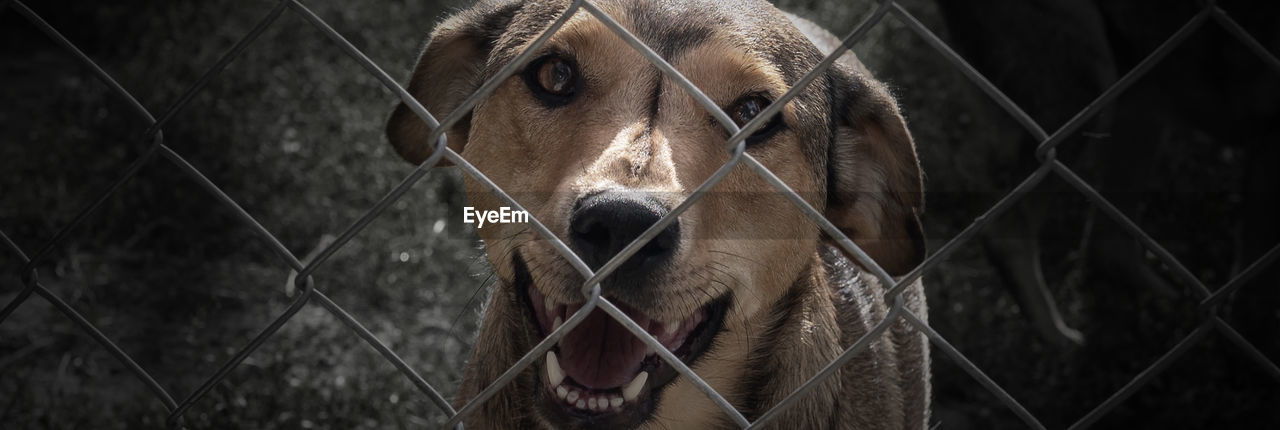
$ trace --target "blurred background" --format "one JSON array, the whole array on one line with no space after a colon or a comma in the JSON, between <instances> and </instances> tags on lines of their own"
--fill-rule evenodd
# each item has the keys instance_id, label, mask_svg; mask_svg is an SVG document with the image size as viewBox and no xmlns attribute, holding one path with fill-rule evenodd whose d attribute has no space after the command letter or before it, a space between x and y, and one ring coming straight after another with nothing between
<instances>
[{"instance_id":1,"label":"blurred background","mask_svg":"<svg viewBox=\"0 0 1280 430\"><path fill-rule=\"evenodd\" d=\"M1133 267L1150 267L1146 282L1121 282L1098 252L1131 247L1132 241L1082 195L1051 174L1026 201L999 217L983 238L967 242L925 277L932 326L1051 429L1066 427L1100 404L1202 324L1201 295L1148 254L1136 250ZM1275 245L1276 172L1256 167L1276 159L1280 73L1211 20L1090 124L1064 142L1057 155L1126 213L1213 291ZM388 146L381 129L397 98L296 12L287 11L164 127L164 141L233 198L299 257L311 253L351 224L413 170ZM172 163L157 157L38 264L39 280L77 309L181 400L290 305L289 267L227 208ZM145 122L81 63L10 7L0 11L0 229L29 255L39 249L146 150ZM315 273L316 286L363 323L430 383L452 398L492 279L473 230L460 222L464 201L457 169L435 169ZM965 5L971 13L921 0L899 2L964 56L1052 133L1199 11L1197 2L1126 1L1081 15L993 0ZM416 428L443 423L443 415L397 370L324 309L311 303L185 414L190 428ZM932 250L941 247L1038 168L1033 137L901 20L890 15L853 49L896 94L918 145L928 188L925 226ZM166 410L137 378L46 300L33 296L0 324L0 427L18 429L163 428ZM276 5L268 0L221 2L127 0L107 3L48 0L29 5L158 116ZM1280 379L1213 329L1180 358L1095 424L1102 428L1192 428L1280 424ZM432 25L466 2L388 1L353 3L315 0L304 3L396 79L404 81ZM934 423L950 429L1023 428L1024 424L946 355L934 350ZM1044 283L1077 339L1064 342L1035 329L1002 267L999 244L1028 240L1027 231L1038 232ZM1220 315L1274 362L1280 358L1276 269L1249 281L1226 301ZM778 0L778 5L845 35L875 8L872 2ZM1280 52L1275 7L1258 2L1222 2L1222 7L1271 52ZM22 289L22 261L7 249L0 251L0 302L8 304Z\"/></svg>"}]
</instances>

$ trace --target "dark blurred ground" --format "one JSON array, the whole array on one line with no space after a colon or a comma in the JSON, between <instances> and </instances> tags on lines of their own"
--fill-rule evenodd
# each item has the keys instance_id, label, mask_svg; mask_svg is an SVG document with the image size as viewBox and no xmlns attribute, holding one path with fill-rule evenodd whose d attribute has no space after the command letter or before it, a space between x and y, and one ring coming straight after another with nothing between
<instances>
[{"instance_id":1,"label":"dark blurred ground","mask_svg":"<svg viewBox=\"0 0 1280 430\"><path fill-rule=\"evenodd\" d=\"M382 123L396 100L371 76L298 15L288 11L164 129L165 141L231 196L297 255L306 255L326 235L342 231L411 171L382 138ZM152 161L39 265L40 280L78 309L181 399L288 306L287 265L208 193L166 160ZM1185 289L1172 294L1108 285L1091 272L1081 255L1090 226L1102 220L1079 193L1063 193L1056 204L1044 258L1046 274L1068 322L1085 332L1086 345L1067 348L1046 343L1029 327L977 242L964 246L926 278L933 327L1051 428L1065 427L1108 397L1198 325L1197 303ZM11 9L0 16L0 229L29 253L35 252L143 151L145 123L80 64ZM488 271L473 233L459 222L460 182L456 171L435 170L316 273L316 285L360 320L430 382L451 397L470 343ZM405 378L326 311L311 304L186 414L191 428L408 428L440 423L442 416ZM956 234L1037 167L1018 160L1007 143L1025 133L920 39L891 16L854 49L876 74L894 88L917 140L930 191L925 223L934 249ZM163 426L164 408L124 367L41 298L35 296L0 325L0 428L151 428ZM138 0L107 4L46 1L29 5L102 66L156 115L165 109L275 5L272 1L206 2L149 2ZM1246 145L1219 140L1193 122L1154 129L1156 172L1166 191L1107 196L1139 200L1140 213L1130 215L1211 288L1230 279L1244 199L1240 186ZM1280 385L1215 332L1097 425L1106 428L1197 428L1280 423ZM305 3L396 79L406 76L428 30L452 5L417 1L357 2L310 1ZM945 428L1020 428L1021 422L942 353L934 352L935 420ZM780 0L780 5L845 34L871 9L863 3ZM21 288L19 259L0 251L0 301L7 303ZM947 31L929 2L907 1L908 8L944 37ZM1245 331L1246 337L1280 336L1279 328ZM1153 73L1179 73L1158 66Z\"/></svg>"}]
</instances>

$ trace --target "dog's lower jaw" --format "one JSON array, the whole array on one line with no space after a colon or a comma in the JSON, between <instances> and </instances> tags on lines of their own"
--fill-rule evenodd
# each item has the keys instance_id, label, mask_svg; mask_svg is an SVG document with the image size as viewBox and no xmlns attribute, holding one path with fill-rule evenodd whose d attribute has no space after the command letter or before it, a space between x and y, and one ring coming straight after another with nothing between
<instances>
[{"instance_id":1,"label":"dog's lower jaw","mask_svg":"<svg viewBox=\"0 0 1280 430\"><path fill-rule=\"evenodd\" d=\"M526 299L520 289L528 287L521 282L504 282L496 288L486 307L479 338L469 360L454 409L460 409L486 389L540 341L539 329L530 326L536 322L529 320ZM467 428L494 429L519 428L571 429L584 428L615 428L611 427L598 427L600 423L580 422L552 424L547 421L546 403L558 401L545 387L545 364L534 363L463 419ZM670 400L674 396L706 401L706 396L677 376L676 380L655 391L662 393L658 404L683 404L684 400ZM708 318L715 320L716 324L705 329L718 332L724 310L710 311ZM696 372L705 379L714 380L720 366L705 370L694 366ZM663 428L651 418L635 428ZM731 387L713 383L713 388L720 392L729 393ZM681 426L668 428L715 428L715 426L700 425L692 427ZM722 309L728 305L714 302L707 307ZM708 404L710 413L723 416L723 412L716 412L713 405ZM731 366L737 375L741 373L739 366ZM700 342L690 338L689 343ZM742 363L746 359L734 361Z\"/></svg>"}]
</instances>

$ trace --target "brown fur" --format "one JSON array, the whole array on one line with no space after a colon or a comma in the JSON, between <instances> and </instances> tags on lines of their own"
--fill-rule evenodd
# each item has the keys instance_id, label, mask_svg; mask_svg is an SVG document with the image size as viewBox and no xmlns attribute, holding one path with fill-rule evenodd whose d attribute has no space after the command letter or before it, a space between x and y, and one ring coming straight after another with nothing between
<instances>
[{"instance_id":1,"label":"brown fur","mask_svg":"<svg viewBox=\"0 0 1280 430\"><path fill-rule=\"evenodd\" d=\"M761 177L740 166L680 217L681 238L676 267L664 273L657 287L640 290L603 290L605 296L663 320L681 319L716 297L733 298L717 341L691 368L751 420L778 403L886 317L882 285L830 245L818 228ZM552 111L535 102L519 75L509 78L460 125L448 131L449 145L564 239L574 201L592 192L617 189L640 190L674 207L730 158L725 146L728 135L695 101L586 11L580 11L542 48L576 58L587 88L574 103ZM902 275L923 259L923 241L917 216L923 205L921 175L911 138L892 98L850 54L780 111L788 128L747 151L819 210L893 275ZM764 1L715 1L663 2L613 0L594 2L639 37L723 108L750 91L779 97L833 47L831 34L780 12ZM783 414L774 426L793 428L922 428L928 423L929 363L926 339L901 321ZM565 9L567 1L483 3L443 22L435 31L416 68L408 90L434 114L442 117L522 50ZM563 303L579 302L582 277L526 225L507 224L478 229L499 282L490 298L457 402L465 404L538 342L513 283L513 254L524 257L537 289ZM663 391L648 428L729 428L733 423L688 381L679 377ZM467 420L468 428L532 428L545 423L536 409L535 364ZM427 127L402 104L386 128L392 143L407 160L418 163L431 154ZM470 205L494 210L502 203L470 177L466 180ZM922 318L926 315L921 284L917 281L904 294L906 308Z\"/></svg>"}]
</instances>

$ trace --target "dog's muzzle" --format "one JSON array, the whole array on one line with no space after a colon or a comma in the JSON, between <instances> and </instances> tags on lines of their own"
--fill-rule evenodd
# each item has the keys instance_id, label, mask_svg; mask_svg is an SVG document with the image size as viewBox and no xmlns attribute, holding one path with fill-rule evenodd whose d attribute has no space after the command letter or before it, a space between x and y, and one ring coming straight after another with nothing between
<instances>
[{"instance_id":1,"label":"dog's muzzle","mask_svg":"<svg viewBox=\"0 0 1280 430\"><path fill-rule=\"evenodd\" d=\"M654 350L602 310L595 309L547 353L538 380L542 390L543 416L558 428L634 428L652 417L660 392L678 376L676 370L660 359ZM675 267L680 247L680 226L677 220L664 228L601 282L602 294L678 359L689 365L708 350L720 329L729 301L729 296L716 298L687 314L669 321L657 320L645 312L664 299L664 275ZM659 199L639 193L608 191L589 195L577 201L569 218L569 243L592 270L597 270L661 219L669 210ZM521 254L517 252L514 259L515 287L523 291L534 328L544 338L582 308L586 302L564 303L546 296L537 287Z\"/></svg>"}]
</instances>

